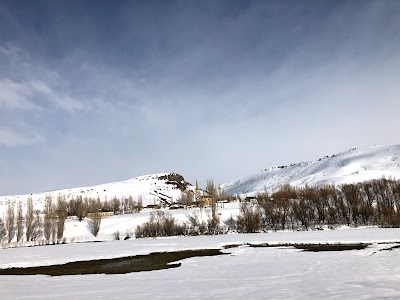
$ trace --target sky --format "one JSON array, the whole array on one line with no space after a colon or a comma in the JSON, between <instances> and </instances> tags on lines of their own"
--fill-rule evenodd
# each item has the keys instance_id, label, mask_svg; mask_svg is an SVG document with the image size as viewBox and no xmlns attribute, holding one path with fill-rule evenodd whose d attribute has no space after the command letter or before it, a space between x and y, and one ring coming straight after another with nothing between
<instances>
[{"instance_id":1,"label":"sky","mask_svg":"<svg viewBox=\"0 0 400 300\"><path fill-rule=\"evenodd\" d=\"M14 1L0 0L0 195L22 194L118 181L152 173L177 172L193 183L198 180L201 187L210 178L221 184L271 166L307 161L355 147L383 144L397 144L400 127L400 1L94 1Z\"/></svg>"}]
</instances>

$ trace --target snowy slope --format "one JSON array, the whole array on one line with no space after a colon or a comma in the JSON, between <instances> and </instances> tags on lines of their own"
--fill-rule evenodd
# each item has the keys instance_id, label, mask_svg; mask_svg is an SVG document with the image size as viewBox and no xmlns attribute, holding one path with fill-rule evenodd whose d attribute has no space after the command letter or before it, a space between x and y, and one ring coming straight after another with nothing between
<instances>
[{"instance_id":1,"label":"snowy slope","mask_svg":"<svg viewBox=\"0 0 400 300\"><path fill-rule=\"evenodd\" d=\"M296 186L327 184L335 184L359 182L372 179L381 178L382 176L389 177L400 178L400 145L390 145L388 146L373 146L361 148L355 148L348 151L337 154L324 157L315 161L305 162L283 166L279 166L261 170L255 173L226 184L222 186L227 193L253 195L265 189L272 191L284 184L290 184Z\"/></svg>"},{"instance_id":2,"label":"snowy slope","mask_svg":"<svg viewBox=\"0 0 400 300\"><path fill-rule=\"evenodd\" d=\"M161 193L167 196L175 202L180 197L181 191L176 185L182 186L188 184L188 188L194 188L184 180L179 174L169 173L157 174L141 176L124 181L98 185L89 187L80 187L26 195L4 196L0 197L0 213L4 212L8 202L14 200L17 202L21 201L25 207L28 197L32 197L34 205L34 209L43 209L45 197L48 195L52 196L55 202L58 196L65 196L67 200L81 196L89 198L91 197L96 199L99 197L101 201L110 200L115 197L118 199L124 199L132 196L136 201L140 195L143 201L144 206L151 204L159 204L157 194Z\"/></svg>"}]
</instances>

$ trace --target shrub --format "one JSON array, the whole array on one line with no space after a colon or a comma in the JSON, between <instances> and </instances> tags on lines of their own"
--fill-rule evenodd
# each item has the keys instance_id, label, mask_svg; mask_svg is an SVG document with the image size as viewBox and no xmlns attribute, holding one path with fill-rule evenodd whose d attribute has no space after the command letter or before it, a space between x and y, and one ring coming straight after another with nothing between
<instances>
[{"instance_id":1,"label":"shrub","mask_svg":"<svg viewBox=\"0 0 400 300\"><path fill-rule=\"evenodd\" d=\"M114 241L115 240L120 240L120 232L119 231L115 231L113 234Z\"/></svg>"},{"instance_id":2,"label":"shrub","mask_svg":"<svg viewBox=\"0 0 400 300\"><path fill-rule=\"evenodd\" d=\"M240 204L240 208L238 217L237 218L237 226L239 231L245 232L249 233L258 232L261 230L261 214L260 210L258 206L251 203L245 203L245 202Z\"/></svg>"},{"instance_id":3,"label":"shrub","mask_svg":"<svg viewBox=\"0 0 400 300\"><path fill-rule=\"evenodd\" d=\"M133 235L133 233L131 229L127 229L126 231L124 240L126 240L130 239Z\"/></svg>"},{"instance_id":4,"label":"shrub","mask_svg":"<svg viewBox=\"0 0 400 300\"><path fill-rule=\"evenodd\" d=\"M135 238L155 237L168 236L185 235L186 231L186 225L177 222L169 213L165 213L162 211L157 211L155 212L151 212L150 216L148 221L141 225L142 226L138 225L135 232Z\"/></svg>"}]
</instances>

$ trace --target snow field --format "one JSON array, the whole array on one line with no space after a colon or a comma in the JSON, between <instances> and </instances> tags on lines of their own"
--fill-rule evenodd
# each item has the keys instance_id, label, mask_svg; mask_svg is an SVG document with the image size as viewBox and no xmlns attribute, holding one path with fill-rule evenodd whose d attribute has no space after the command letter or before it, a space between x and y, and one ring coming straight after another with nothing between
<instances>
[{"instance_id":1,"label":"snow field","mask_svg":"<svg viewBox=\"0 0 400 300\"><path fill-rule=\"evenodd\" d=\"M281 247L275 248L251 248L245 246L223 250L229 255L209 257L197 257L184 260L181 267L165 270L117 275L85 275L53 277L39 276L2 276L0 282L3 299L52 299L56 298L85 299L89 298L104 299L322 299L398 299L400 295L400 266L398 262L400 255L400 250L386 251L378 251L390 245L377 243L399 241L400 231L396 229L361 228L357 229L298 232L283 232L252 234L232 234L217 236L182 237L118 241L99 243L84 243L1 250L1 258L0 267L58 264L70 261L117 257L155 252L199 248L219 248L227 244L236 244L245 242L258 243L278 243L373 242L374 244L366 249L338 252L303 252L297 249Z\"/></svg>"}]
</instances>

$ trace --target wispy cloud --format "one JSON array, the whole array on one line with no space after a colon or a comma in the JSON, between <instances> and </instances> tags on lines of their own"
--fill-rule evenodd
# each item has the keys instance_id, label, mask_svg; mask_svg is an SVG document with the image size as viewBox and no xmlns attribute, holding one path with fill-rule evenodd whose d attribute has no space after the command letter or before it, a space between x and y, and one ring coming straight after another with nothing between
<instances>
[{"instance_id":1,"label":"wispy cloud","mask_svg":"<svg viewBox=\"0 0 400 300\"><path fill-rule=\"evenodd\" d=\"M0 107L4 108L41 111L49 109L49 105L67 112L72 112L80 110L85 107L84 101L73 96L60 88L66 81L58 72L47 66L33 60L27 52L12 44L9 43L5 45L0 45L0 59L2 55L4 63L9 65L9 73L0 72Z\"/></svg>"},{"instance_id":2,"label":"wispy cloud","mask_svg":"<svg viewBox=\"0 0 400 300\"><path fill-rule=\"evenodd\" d=\"M34 90L29 85L19 84L21 83L16 83L9 79L5 79L0 81L0 107L4 109L13 109L34 110L38 111L43 109L29 99L34 94Z\"/></svg>"},{"instance_id":3,"label":"wispy cloud","mask_svg":"<svg viewBox=\"0 0 400 300\"><path fill-rule=\"evenodd\" d=\"M20 146L24 146L31 145L41 140L42 138L41 136L37 135L28 135L24 133L21 133L9 128L0 128L0 146L10 147L11 148Z\"/></svg>"},{"instance_id":4,"label":"wispy cloud","mask_svg":"<svg viewBox=\"0 0 400 300\"><path fill-rule=\"evenodd\" d=\"M18 83L8 79L0 80L0 107L8 109L18 109L27 110L42 111L46 109L43 104L36 103L38 98L46 100L49 104L53 104L57 108L70 112L83 109L85 104L65 94L55 91L44 82L42 81L34 81Z\"/></svg>"},{"instance_id":5,"label":"wispy cloud","mask_svg":"<svg viewBox=\"0 0 400 300\"><path fill-rule=\"evenodd\" d=\"M83 109L86 106L82 102L67 95L62 93L56 92L45 83L41 81L33 81L28 84L28 88L29 88L36 93L40 94L40 95L44 96L47 101L54 104L59 108L66 111L71 112Z\"/></svg>"},{"instance_id":6,"label":"wispy cloud","mask_svg":"<svg viewBox=\"0 0 400 300\"><path fill-rule=\"evenodd\" d=\"M73 92L65 88L65 81L61 75L50 67L43 63L38 62L30 57L29 53L11 44L0 45L0 61L5 67L0 70L0 148L11 148L22 147L36 144L40 141L47 140L51 140L51 135L57 126L64 126L59 124L58 120L72 118L78 113L88 108L88 104L80 98L73 95ZM47 122L39 121L45 117Z\"/></svg>"},{"instance_id":7,"label":"wispy cloud","mask_svg":"<svg viewBox=\"0 0 400 300\"><path fill-rule=\"evenodd\" d=\"M21 63L23 62L21 49L15 46L8 44L5 46L0 46L0 53L7 57L8 59L13 61L17 61Z\"/></svg>"}]
</instances>

